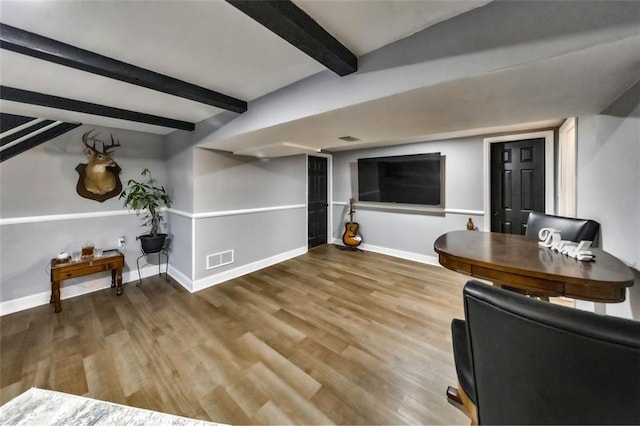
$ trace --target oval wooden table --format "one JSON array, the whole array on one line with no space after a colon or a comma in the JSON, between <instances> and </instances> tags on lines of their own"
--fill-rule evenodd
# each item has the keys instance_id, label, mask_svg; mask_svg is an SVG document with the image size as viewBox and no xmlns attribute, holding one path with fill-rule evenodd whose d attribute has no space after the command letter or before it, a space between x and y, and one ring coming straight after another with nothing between
<instances>
[{"instance_id":1,"label":"oval wooden table","mask_svg":"<svg viewBox=\"0 0 640 426\"><path fill-rule=\"evenodd\" d=\"M610 254L600 249L591 249L595 256L595 260L590 262L579 261L538 245L538 239L518 235L486 232L466 231L454 231L442 235L434 242L434 249L438 253L440 264L449 269L479 278L491 281L496 285L520 289L535 296L548 297L563 296L597 302L624 302L627 287L633 286L634 277L629 267Z\"/></svg>"}]
</instances>

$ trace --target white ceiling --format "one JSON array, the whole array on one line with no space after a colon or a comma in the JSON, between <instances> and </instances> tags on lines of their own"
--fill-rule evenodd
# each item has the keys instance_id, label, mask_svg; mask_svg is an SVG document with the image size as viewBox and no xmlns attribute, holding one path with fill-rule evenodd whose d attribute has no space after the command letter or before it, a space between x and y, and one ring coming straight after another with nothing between
<instances>
[{"instance_id":1,"label":"white ceiling","mask_svg":"<svg viewBox=\"0 0 640 426\"><path fill-rule=\"evenodd\" d=\"M575 115L598 114L640 77L639 36L597 46L563 55L477 76L454 80L385 97L301 119L290 121L233 137L201 144L206 147L229 151L240 155L271 156L303 152L334 151L503 132L558 127L566 117ZM348 134L361 140L354 142L345 142L337 138ZM593 66L595 60L599 61L599 66Z\"/></svg>"},{"instance_id":2,"label":"white ceiling","mask_svg":"<svg viewBox=\"0 0 640 426\"><path fill-rule=\"evenodd\" d=\"M476 75L419 88L213 141L207 141L201 146L250 155L278 156L321 149L332 150L433 139L445 136L466 135L556 125L564 117L578 113L597 113L638 78L638 38L630 38L583 49L481 75ZM0 0L0 22L242 99L250 102L325 70L322 65L223 1L142 1ZM224 112L218 108L0 49L0 80L2 85L192 122L198 122ZM469 1L433 0L293 0L306 12L359 57L438 23L486 4L488 0ZM0 100L1 112L167 135L175 130L163 127ZM336 137L349 134L361 138L360 144L338 141Z\"/></svg>"},{"instance_id":3,"label":"white ceiling","mask_svg":"<svg viewBox=\"0 0 640 426\"><path fill-rule=\"evenodd\" d=\"M485 4L492 0L427 0L294 0L294 2L324 28L355 54L361 56L397 40L404 38L435 24Z\"/></svg>"},{"instance_id":4,"label":"white ceiling","mask_svg":"<svg viewBox=\"0 0 640 426\"><path fill-rule=\"evenodd\" d=\"M238 98L250 101L292 83L324 70L322 65L223 1L139 1L1 0L0 5L0 22L66 43ZM0 73L2 85L187 121L198 122L223 111L217 108L0 49ZM433 23L482 4L488 1L402 1L402 7L395 1L366 2L308 1L299 2L307 12L318 12L326 23L334 22L335 36L348 41L349 47L362 54L419 30ZM27 105L17 105L13 102L1 101L2 112L110 126L162 134L171 133L173 129ZM354 22L358 25L343 25Z\"/></svg>"}]
</instances>

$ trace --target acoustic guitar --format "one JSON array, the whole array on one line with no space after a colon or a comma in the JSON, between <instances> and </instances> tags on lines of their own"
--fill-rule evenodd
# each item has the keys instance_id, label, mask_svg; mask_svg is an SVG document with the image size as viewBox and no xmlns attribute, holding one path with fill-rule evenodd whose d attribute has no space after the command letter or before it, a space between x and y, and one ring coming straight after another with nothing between
<instances>
[{"instance_id":1,"label":"acoustic guitar","mask_svg":"<svg viewBox=\"0 0 640 426\"><path fill-rule=\"evenodd\" d=\"M345 245L350 248L354 248L358 246L362 243L362 239L360 235L358 235L359 224L353 221L353 216L355 212L354 204L354 200L352 197L350 200L350 213L349 211L350 220L345 225L345 231L343 235L342 240Z\"/></svg>"}]
</instances>

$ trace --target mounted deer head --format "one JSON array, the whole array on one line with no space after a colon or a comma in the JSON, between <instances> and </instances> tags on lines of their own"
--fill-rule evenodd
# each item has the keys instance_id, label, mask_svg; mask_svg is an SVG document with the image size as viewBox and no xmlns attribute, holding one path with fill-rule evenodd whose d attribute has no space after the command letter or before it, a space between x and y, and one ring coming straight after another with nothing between
<instances>
[{"instance_id":1,"label":"mounted deer head","mask_svg":"<svg viewBox=\"0 0 640 426\"><path fill-rule=\"evenodd\" d=\"M93 129L83 134L82 140L85 147L83 151L87 158L89 163L79 165L76 169L80 174L80 179L78 183L78 192L81 196L99 201L103 201L116 195L120 192L122 187L119 177L120 168L112 157L115 148L121 146L119 140L115 140L111 134L111 143L107 146L104 141L97 139L99 133L92 135ZM102 149L101 151L96 148L96 142L102 142Z\"/></svg>"}]
</instances>

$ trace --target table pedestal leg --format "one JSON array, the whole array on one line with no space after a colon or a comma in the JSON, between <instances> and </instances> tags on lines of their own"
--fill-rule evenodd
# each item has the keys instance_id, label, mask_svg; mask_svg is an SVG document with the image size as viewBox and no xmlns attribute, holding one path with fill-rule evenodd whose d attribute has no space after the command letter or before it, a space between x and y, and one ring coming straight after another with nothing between
<instances>
[{"instance_id":1,"label":"table pedestal leg","mask_svg":"<svg viewBox=\"0 0 640 426\"><path fill-rule=\"evenodd\" d=\"M52 287L52 291L50 303L52 303L51 302L55 304L55 313L57 313L61 312L60 290L60 281L52 281L51 285Z\"/></svg>"},{"instance_id":2,"label":"table pedestal leg","mask_svg":"<svg viewBox=\"0 0 640 426\"><path fill-rule=\"evenodd\" d=\"M116 287L116 292L117 296L123 295L122 294L123 290L122 289L122 269L118 268L119 269L112 269L112 283L111 287Z\"/></svg>"}]
</instances>

